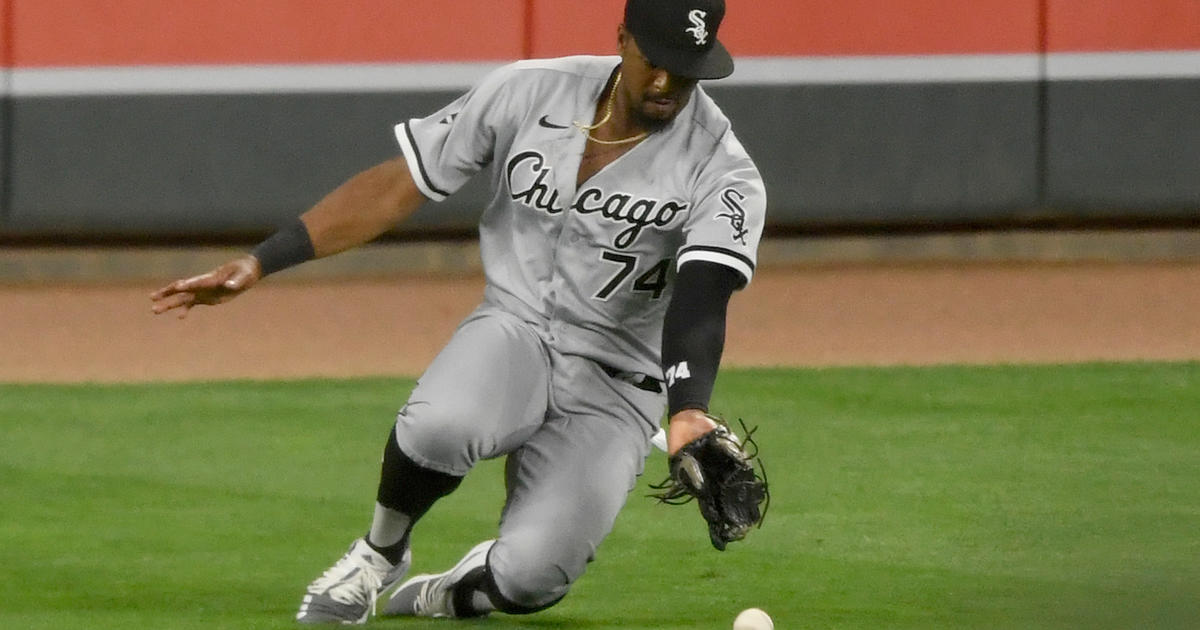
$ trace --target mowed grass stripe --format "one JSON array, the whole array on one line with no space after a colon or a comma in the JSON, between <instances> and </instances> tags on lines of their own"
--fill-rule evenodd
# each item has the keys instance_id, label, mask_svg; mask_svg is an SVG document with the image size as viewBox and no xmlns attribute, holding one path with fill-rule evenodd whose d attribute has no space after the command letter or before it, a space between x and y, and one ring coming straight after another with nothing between
<instances>
[{"instance_id":1,"label":"mowed grass stripe","mask_svg":"<svg viewBox=\"0 0 1200 630\"><path fill-rule=\"evenodd\" d=\"M665 472L665 457L653 454L646 474L588 573L561 605L533 617L497 616L469 627L728 628L738 610L755 605L770 611L778 628L1190 628L1200 616L1200 363L1141 363L1050 366L729 370L721 376L713 411L760 426L757 435L774 495L765 526L723 554L711 549L695 506L669 508L644 497ZM293 628L292 615L304 585L329 565L368 524L383 440L412 384L406 379L100 386L0 385L0 588L0 628ZM441 571L476 541L492 535L502 501L502 463L486 462L416 528L414 572ZM443 622L380 620L378 627L446 628Z\"/></svg>"}]
</instances>

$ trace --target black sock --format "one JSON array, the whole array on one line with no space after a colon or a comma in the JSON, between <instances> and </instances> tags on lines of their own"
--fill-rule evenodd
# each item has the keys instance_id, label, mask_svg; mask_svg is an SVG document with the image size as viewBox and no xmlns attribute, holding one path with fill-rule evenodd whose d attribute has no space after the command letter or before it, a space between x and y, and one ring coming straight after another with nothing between
<instances>
[{"instance_id":1,"label":"black sock","mask_svg":"<svg viewBox=\"0 0 1200 630\"><path fill-rule=\"evenodd\" d=\"M364 536L364 540L369 547L386 558L392 565L398 564L401 560L405 551L408 547L409 533L405 534L398 543L386 547L378 546L371 541L368 533Z\"/></svg>"},{"instance_id":2,"label":"black sock","mask_svg":"<svg viewBox=\"0 0 1200 630\"><path fill-rule=\"evenodd\" d=\"M421 467L399 449L394 430L389 433L389 438L385 448L377 496L377 500L381 505L408 515L415 522L440 498L449 494L462 482L462 477L447 474Z\"/></svg>"}]
</instances>

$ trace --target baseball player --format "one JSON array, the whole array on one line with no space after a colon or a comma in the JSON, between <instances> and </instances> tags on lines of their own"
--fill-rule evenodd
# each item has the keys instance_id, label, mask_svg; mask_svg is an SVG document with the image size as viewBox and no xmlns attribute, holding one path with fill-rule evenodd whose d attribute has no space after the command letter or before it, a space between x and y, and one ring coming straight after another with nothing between
<instances>
[{"instance_id":1,"label":"baseball player","mask_svg":"<svg viewBox=\"0 0 1200 630\"><path fill-rule=\"evenodd\" d=\"M588 56L522 61L500 68L441 111L394 126L400 155L353 177L246 255L202 275L174 282L152 294L154 312L186 314L195 305L220 303L239 295L269 273L366 243L414 212L426 200L444 200L490 163L493 195L478 224L486 286L481 305L468 316L419 380L387 437L373 518L367 533L305 591L297 617L300 622L362 623L377 610L377 597L390 590L379 614L464 618L500 611L515 614L537 612L563 599L608 533L643 467L666 407L671 454L718 426L705 414L720 361L728 300L752 278L767 203L761 177L718 107L697 82L731 75L734 63L716 35L726 9L723 0L628 0L617 34L619 57ZM404 578L411 561L411 528L437 500L453 491L478 460L503 456L506 460L506 499L496 538L475 545L449 572Z\"/></svg>"}]
</instances>

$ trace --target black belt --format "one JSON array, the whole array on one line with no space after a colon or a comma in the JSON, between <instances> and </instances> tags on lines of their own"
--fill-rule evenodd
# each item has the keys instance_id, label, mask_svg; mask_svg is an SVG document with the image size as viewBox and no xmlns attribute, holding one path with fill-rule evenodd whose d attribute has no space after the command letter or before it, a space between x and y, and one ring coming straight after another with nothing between
<instances>
[{"instance_id":1,"label":"black belt","mask_svg":"<svg viewBox=\"0 0 1200 630\"><path fill-rule=\"evenodd\" d=\"M660 381L648 375L632 372L622 371L612 367L603 364L599 364L602 370L611 378L625 382L645 391L656 393L662 393L662 386Z\"/></svg>"}]
</instances>

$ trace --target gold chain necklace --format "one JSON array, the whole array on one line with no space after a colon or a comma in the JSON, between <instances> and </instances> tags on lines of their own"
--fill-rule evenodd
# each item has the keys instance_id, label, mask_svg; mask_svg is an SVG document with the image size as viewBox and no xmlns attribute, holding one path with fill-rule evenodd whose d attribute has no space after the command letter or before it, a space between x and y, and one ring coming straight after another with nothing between
<instances>
[{"instance_id":1,"label":"gold chain necklace","mask_svg":"<svg viewBox=\"0 0 1200 630\"><path fill-rule=\"evenodd\" d=\"M647 131L627 138L616 140L604 140L594 137L591 132L607 123L612 116L617 89L623 76L619 70L613 85L606 105L604 117L598 123L588 126L576 121L572 121L574 125L587 136L589 140L604 145L619 145L634 142L644 138L650 133Z\"/></svg>"}]
</instances>

